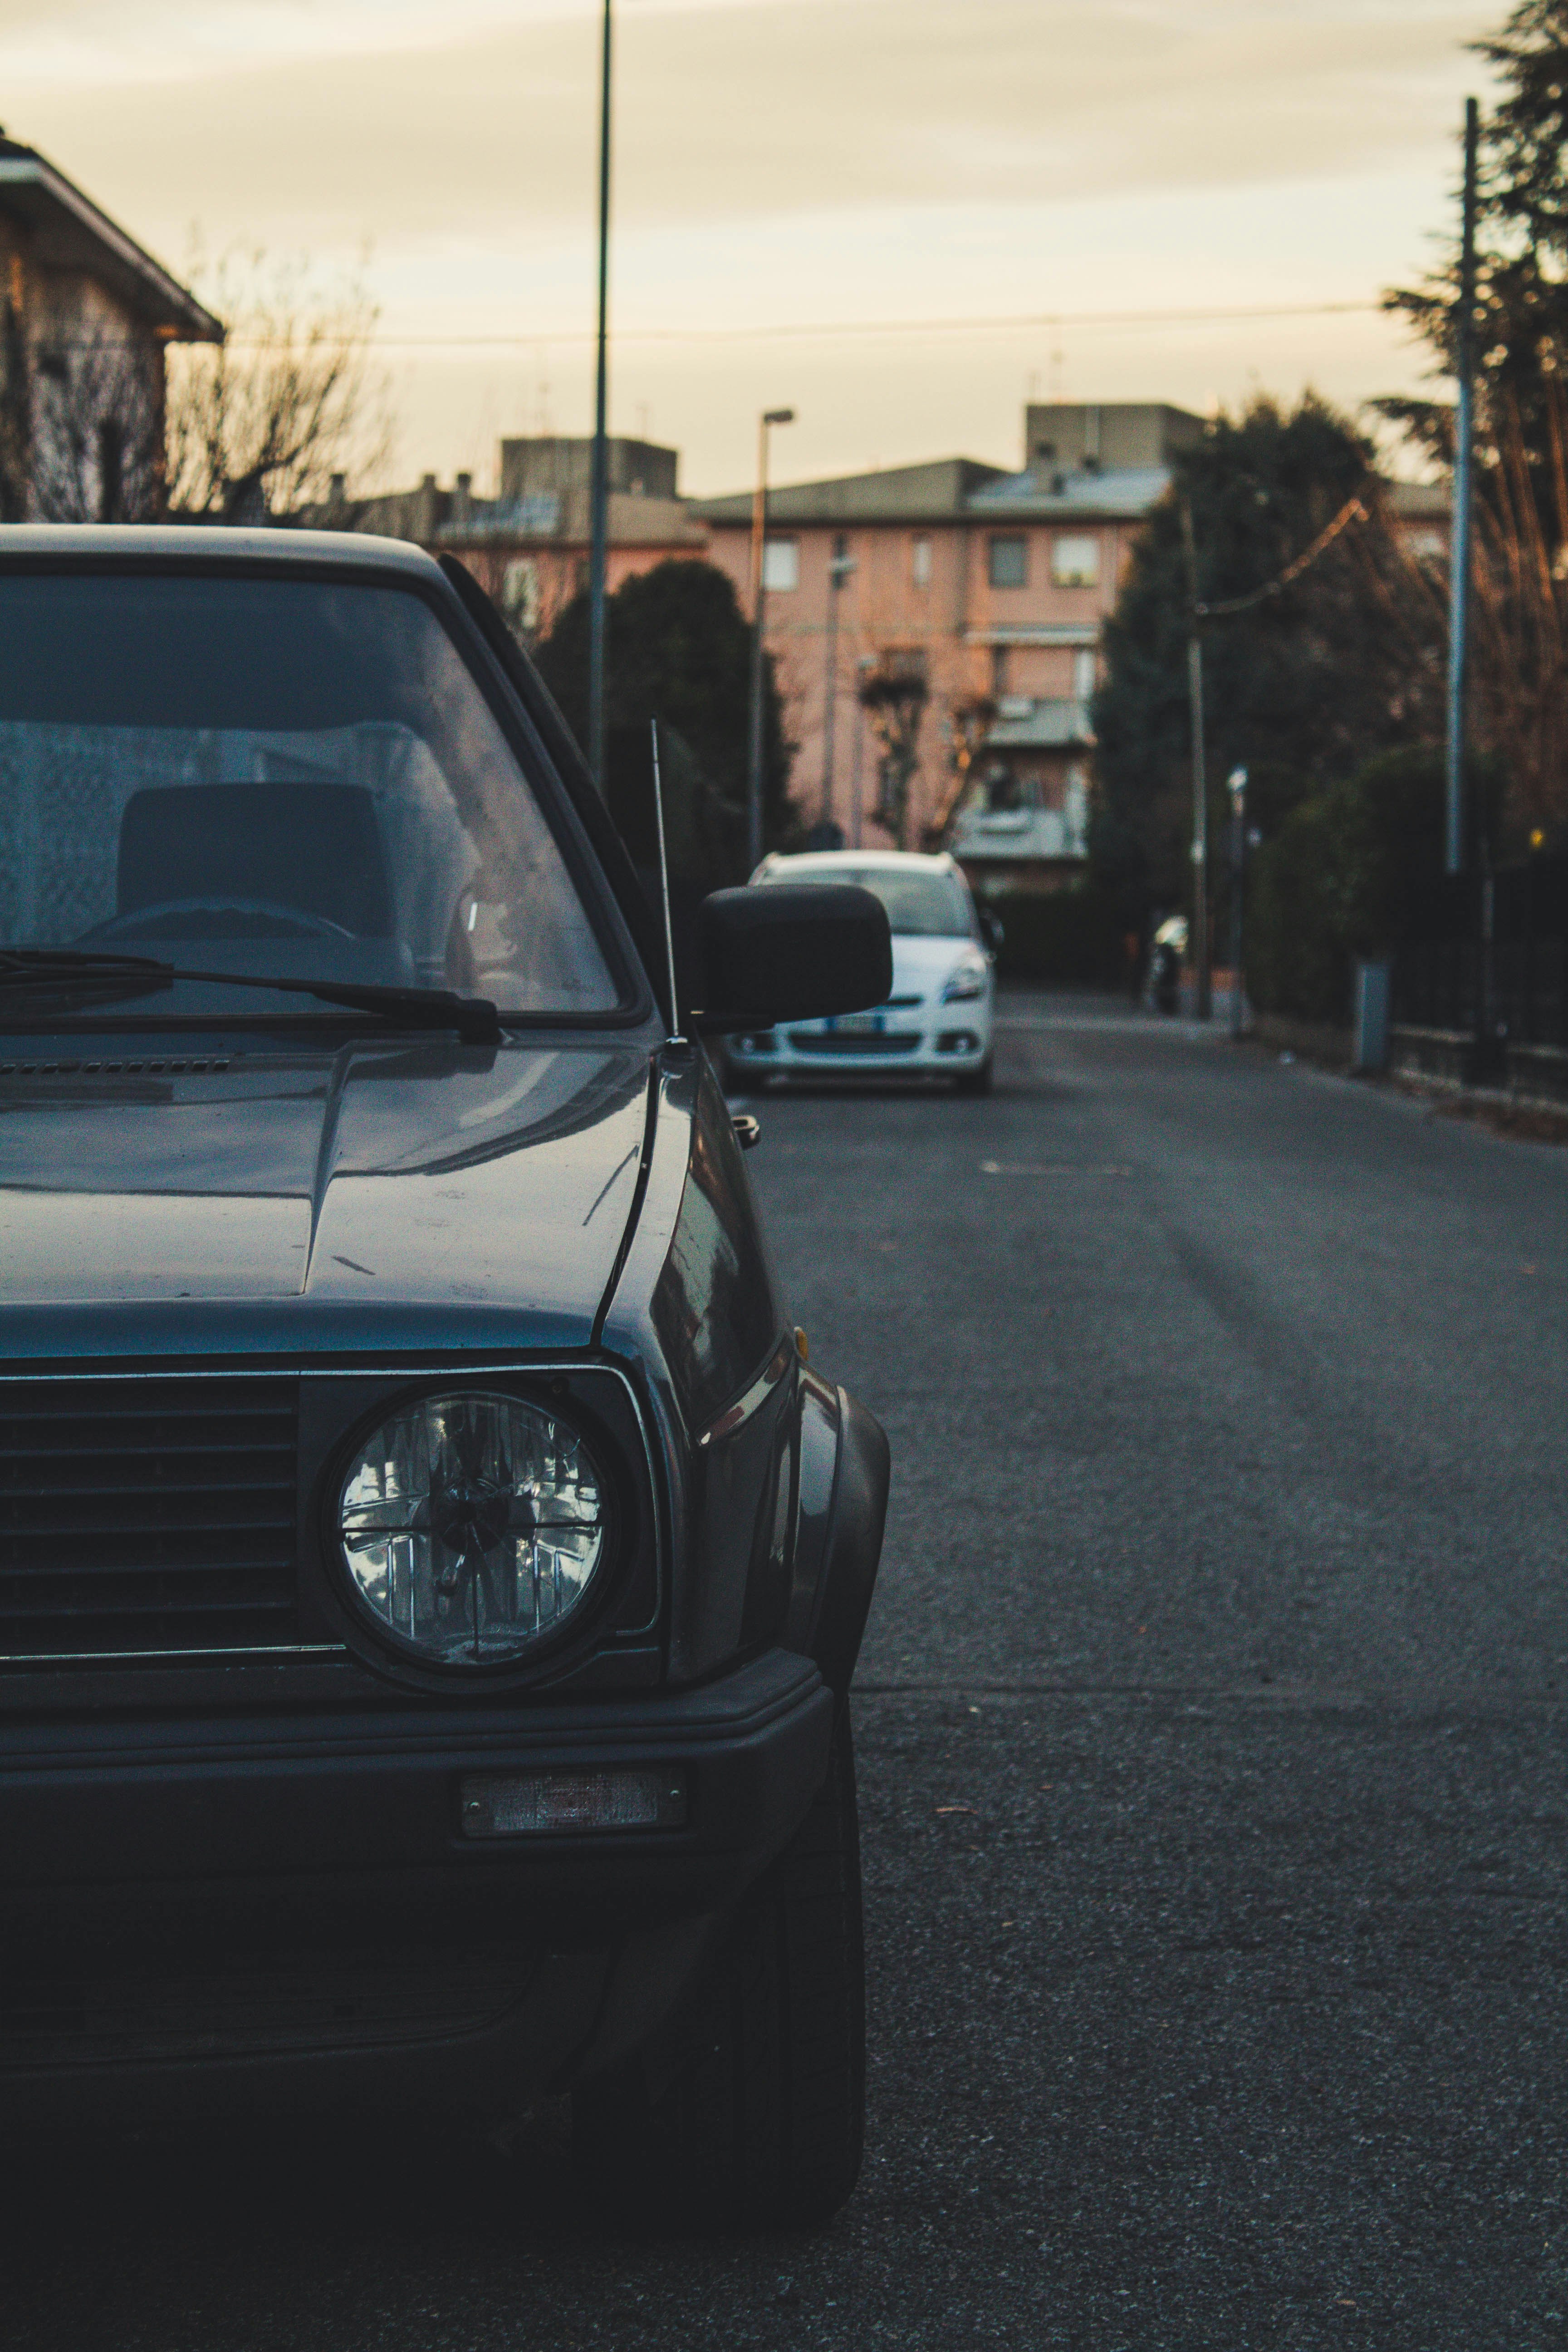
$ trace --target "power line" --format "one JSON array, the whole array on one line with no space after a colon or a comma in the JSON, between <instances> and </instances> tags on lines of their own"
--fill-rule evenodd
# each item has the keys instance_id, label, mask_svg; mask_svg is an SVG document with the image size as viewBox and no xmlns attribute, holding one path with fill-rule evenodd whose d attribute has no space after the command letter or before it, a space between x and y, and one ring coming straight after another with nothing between
<instances>
[{"instance_id":1,"label":"power line","mask_svg":"<svg viewBox=\"0 0 1568 2352\"><path fill-rule=\"evenodd\" d=\"M1311 304L1053 312L858 321L785 322L775 326L623 329L613 336L617 344L689 344L1027 331L1082 327L1122 328L1237 323L1379 313L1385 307L1379 301L1363 299ZM377 350L531 350L595 341L595 329L547 329L508 334L416 334L322 335L321 346L363 342ZM141 349L131 338L105 335L73 335L45 338L51 351ZM229 349L299 349L303 338L247 331L241 325L225 337Z\"/></svg>"},{"instance_id":2,"label":"power line","mask_svg":"<svg viewBox=\"0 0 1568 2352\"><path fill-rule=\"evenodd\" d=\"M1210 324L1376 313L1384 307L1375 300L1291 305L1055 312L859 321L789 322L774 326L673 329L623 329L616 333L616 343L694 343L1029 330L1091 326L1130 327L1145 325ZM371 335L377 349L524 349L595 341L593 330L547 330L504 335ZM245 343L252 340L239 331L230 341Z\"/></svg>"}]
</instances>

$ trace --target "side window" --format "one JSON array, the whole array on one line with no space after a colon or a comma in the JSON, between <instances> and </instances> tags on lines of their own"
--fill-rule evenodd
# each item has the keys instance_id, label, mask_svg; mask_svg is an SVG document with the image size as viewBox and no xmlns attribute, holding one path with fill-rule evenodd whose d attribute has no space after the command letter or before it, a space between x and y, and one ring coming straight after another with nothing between
<instances>
[{"instance_id":1,"label":"side window","mask_svg":"<svg viewBox=\"0 0 1568 2352\"><path fill-rule=\"evenodd\" d=\"M1027 584L1027 540L1022 533L991 536L988 548L988 583L994 588L1022 588Z\"/></svg>"}]
</instances>

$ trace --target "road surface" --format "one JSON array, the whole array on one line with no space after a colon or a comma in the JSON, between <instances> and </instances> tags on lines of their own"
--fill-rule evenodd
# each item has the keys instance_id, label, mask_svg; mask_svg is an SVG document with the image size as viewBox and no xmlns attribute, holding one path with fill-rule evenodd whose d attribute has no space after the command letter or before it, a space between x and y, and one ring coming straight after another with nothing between
<instances>
[{"instance_id":1,"label":"road surface","mask_svg":"<svg viewBox=\"0 0 1568 2352\"><path fill-rule=\"evenodd\" d=\"M812 1359L871 1404L892 1435L896 1480L883 1574L857 1688L870 1972L870 2126L861 2189L820 2239L669 2244L605 2232L573 2200L560 2112L538 2116L514 2153L416 2135L89 2148L14 2164L4 2203L8 2343L157 2352L562 2352L567 2347L1070 2347L1074 2352L1303 2352L1321 2345L1514 2352L1568 2342L1568 2218L1564 2211L1565 1440L1568 1436L1568 1151L1504 1139L1396 1097L1089 1000L1007 998L992 1099L830 1093L754 1100L764 1139L752 1163Z\"/></svg>"}]
</instances>

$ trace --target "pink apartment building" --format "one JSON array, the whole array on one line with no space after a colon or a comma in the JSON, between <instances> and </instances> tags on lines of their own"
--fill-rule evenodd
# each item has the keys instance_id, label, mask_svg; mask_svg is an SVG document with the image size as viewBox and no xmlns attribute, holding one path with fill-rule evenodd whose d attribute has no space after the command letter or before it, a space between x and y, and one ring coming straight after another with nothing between
<instances>
[{"instance_id":1,"label":"pink apartment building","mask_svg":"<svg viewBox=\"0 0 1568 2352\"><path fill-rule=\"evenodd\" d=\"M1100 637L1131 546L1149 509L1169 485L1171 457L1202 436L1201 418L1168 405L1049 405L1026 409L1024 465L1016 474L963 457L784 488L771 493L765 560L765 624L797 745L793 793L810 821L836 823L850 844L889 843L879 745L858 704L858 685L868 670L918 673L928 691L904 827L907 847L943 834L981 890L1058 887L1077 877L1086 859L1091 733L1088 704L1097 681ZM742 494L693 503L710 535L710 559L728 569L750 608L752 498Z\"/></svg>"},{"instance_id":2,"label":"pink apartment building","mask_svg":"<svg viewBox=\"0 0 1568 2352\"><path fill-rule=\"evenodd\" d=\"M851 845L891 845L879 747L857 697L868 671L917 673L928 690L902 833L909 847L944 839L983 893L1063 887L1084 873L1093 741L1089 704L1099 677L1100 636L1138 530L1170 481L1172 457L1202 436L1203 420L1169 404L1053 404L1026 408L1022 467L1016 472L961 457L782 488L771 493L765 557L765 632L786 699L786 729L797 747L791 789L808 824L833 823ZM460 553L503 607L521 638L535 642L587 578L590 440L541 437L502 441L498 498L476 498L466 474L446 491L428 475L417 488L338 509L344 523ZM669 557L709 559L730 572L744 611L752 611L752 493L690 502L679 496L676 450L617 436L610 442L609 588ZM1447 486L1389 484L1392 506L1418 560L1442 562L1447 550Z\"/></svg>"},{"instance_id":3,"label":"pink apartment building","mask_svg":"<svg viewBox=\"0 0 1568 2352\"><path fill-rule=\"evenodd\" d=\"M591 439L540 436L503 439L499 446L499 496L475 497L470 475L460 473L448 491L430 474L413 490L387 494L349 507L339 479L333 492L342 520L356 529L415 541L432 551L458 554L502 608L519 636L531 644L548 633L560 611L586 584L590 539ZM608 443L607 586L611 594L628 578L668 558L701 558L708 553L708 532L679 494L677 450L616 436ZM331 506L321 520L333 522Z\"/></svg>"}]
</instances>

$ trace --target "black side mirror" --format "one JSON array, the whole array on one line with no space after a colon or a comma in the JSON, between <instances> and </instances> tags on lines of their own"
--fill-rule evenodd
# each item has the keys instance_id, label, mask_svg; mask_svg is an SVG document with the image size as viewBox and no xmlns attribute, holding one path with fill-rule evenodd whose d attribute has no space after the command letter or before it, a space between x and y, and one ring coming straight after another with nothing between
<instances>
[{"instance_id":1,"label":"black side mirror","mask_svg":"<svg viewBox=\"0 0 1568 2352\"><path fill-rule=\"evenodd\" d=\"M854 885L773 884L726 889L710 895L700 908L706 1001L693 1011L693 1026L701 1034L712 1034L869 1009L885 1002L893 983L891 942L887 912L874 894Z\"/></svg>"},{"instance_id":2,"label":"black side mirror","mask_svg":"<svg viewBox=\"0 0 1568 2352\"><path fill-rule=\"evenodd\" d=\"M983 908L978 910L978 918L983 936L992 954L999 953L1005 942L1005 927L1000 918L987 908Z\"/></svg>"}]
</instances>

